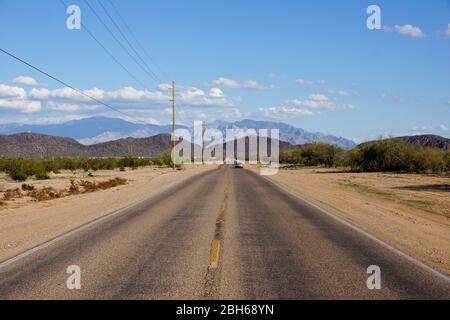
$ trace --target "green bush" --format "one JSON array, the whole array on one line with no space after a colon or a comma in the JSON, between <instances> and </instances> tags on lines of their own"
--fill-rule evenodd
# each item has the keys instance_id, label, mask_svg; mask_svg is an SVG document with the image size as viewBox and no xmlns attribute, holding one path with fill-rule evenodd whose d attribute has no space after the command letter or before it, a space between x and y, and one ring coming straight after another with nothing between
<instances>
[{"instance_id":1,"label":"green bush","mask_svg":"<svg viewBox=\"0 0 450 320\"><path fill-rule=\"evenodd\" d=\"M85 172L101 170L112 170L116 168L123 168L127 167L136 168L151 165L152 161L148 159L129 158L117 159L73 159L65 158L50 160L36 160L14 159L0 159L0 171L8 174L13 179L19 181L25 181L29 176L34 176L38 179L49 179L48 173L51 172L57 173L63 170L68 170L72 171L79 170L84 170Z\"/></svg>"},{"instance_id":2,"label":"green bush","mask_svg":"<svg viewBox=\"0 0 450 320\"><path fill-rule=\"evenodd\" d=\"M345 150L331 145L323 144L313 144L307 145L294 149L281 152L280 157L280 163L300 165L334 167L332 166L349 167L354 170L369 172L404 172L429 173L450 172L450 153L436 148L415 146L400 139L388 139L364 144L351 150Z\"/></svg>"},{"instance_id":3,"label":"green bush","mask_svg":"<svg viewBox=\"0 0 450 320\"><path fill-rule=\"evenodd\" d=\"M284 151L280 155L280 162L284 163L311 166L320 166L331 167L339 162L344 161L341 159L343 156L344 150L338 147L332 145L326 144L308 144L301 147L291 150Z\"/></svg>"},{"instance_id":4,"label":"green bush","mask_svg":"<svg viewBox=\"0 0 450 320\"><path fill-rule=\"evenodd\" d=\"M349 163L352 168L358 170L372 172L381 172L385 171L396 172L414 172L418 173L437 172L447 171L446 158L449 153L436 148L422 147L413 145L398 139L388 139L364 144L349 154Z\"/></svg>"},{"instance_id":5,"label":"green bush","mask_svg":"<svg viewBox=\"0 0 450 320\"><path fill-rule=\"evenodd\" d=\"M41 172L39 172L35 174L35 178L39 180L46 180L50 179L49 174L48 176L47 172L43 171Z\"/></svg>"},{"instance_id":6,"label":"green bush","mask_svg":"<svg viewBox=\"0 0 450 320\"><path fill-rule=\"evenodd\" d=\"M450 151L449 151L445 154L444 159L444 161L446 169L444 169L448 172L450 172Z\"/></svg>"},{"instance_id":7,"label":"green bush","mask_svg":"<svg viewBox=\"0 0 450 320\"><path fill-rule=\"evenodd\" d=\"M28 175L23 171L19 170L16 170L9 172L9 174L12 179L16 181L25 181L28 177Z\"/></svg>"},{"instance_id":8,"label":"green bush","mask_svg":"<svg viewBox=\"0 0 450 320\"><path fill-rule=\"evenodd\" d=\"M162 166L172 166L171 152L163 152L161 153L160 153L158 157L155 161L156 164Z\"/></svg>"}]
</instances>

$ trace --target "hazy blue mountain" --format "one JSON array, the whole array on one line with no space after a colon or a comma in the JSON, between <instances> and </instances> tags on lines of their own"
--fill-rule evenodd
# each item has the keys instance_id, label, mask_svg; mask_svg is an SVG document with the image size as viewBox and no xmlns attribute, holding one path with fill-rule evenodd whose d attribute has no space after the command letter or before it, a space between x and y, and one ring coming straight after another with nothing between
<instances>
[{"instance_id":1,"label":"hazy blue mountain","mask_svg":"<svg viewBox=\"0 0 450 320\"><path fill-rule=\"evenodd\" d=\"M353 148L356 144L352 141L344 138L331 135L327 135L322 133L314 133L280 122L262 121L258 121L246 119L241 121L232 122L220 121L216 121L208 125L209 128L215 128L221 131L225 137L226 129L253 129L257 130L262 129L279 129L280 135L280 140L287 142L293 145L302 145L308 143L327 143L337 145L344 148Z\"/></svg>"},{"instance_id":2,"label":"hazy blue mountain","mask_svg":"<svg viewBox=\"0 0 450 320\"><path fill-rule=\"evenodd\" d=\"M72 138L85 145L91 145L120 139L129 137L138 138L143 138L166 133L171 133L172 128L171 125L162 125L140 124L132 123L121 119L102 117L94 117L84 119L65 122L60 124L38 125L30 125L10 124L0 125L0 134L13 134L25 132ZM295 145L301 145L307 143L316 143L321 142L333 144L346 148L351 148L356 145L353 141L343 138L321 133L312 133L304 130L284 123L267 121L243 120L234 122L216 121L207 125L206 127L220 129L223 133L225 137L226 128L257 129L272 129L276 128L280 130L280 140ZM181 128L187 128L183 126L177 126Z\"/></svg>"},{"instance_id":3,"label":"hazy blue mountain","mask_svg":"<svg viewBox=\"0 0 450 320\"><path fill-rule=\"evenodd\" d=\"M159 134L171 132L173 126L169 125L135 124L118 118L95 117L78 120L74 120L59 124L39 125L30 125L12 124L0 125L0 134L13 134L27 132L55 136L72 138L83 144L90 145L129 137L140 138L153 136Z\"/></svg>"}]
</instances>

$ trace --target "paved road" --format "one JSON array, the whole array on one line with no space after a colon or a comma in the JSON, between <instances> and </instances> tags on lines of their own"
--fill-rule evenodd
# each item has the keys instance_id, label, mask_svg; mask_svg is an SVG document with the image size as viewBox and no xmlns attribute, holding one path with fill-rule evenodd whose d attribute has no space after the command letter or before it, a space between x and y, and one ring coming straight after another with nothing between
<instances>
[{"instance_id":1,"label":"paved road","mask_svg":"<svg viewBox=\"0 0 450 320\"><path fill-rule=\"evenodd\" d=\"M199 174L165 192L16 261L0 268L0 299L232 299L392 299L439 298L450 299L450 287L449 282L333 218L304 201L287 193L251 171L235 169L224 166L216 170ZM66 272L69 265L78 265L81 270L81 290L67 290L66 281L69 276ZM366 283L368 276L366 270L372 264L381 268L381 290L368 290Z\"/></svg>"}]
</instances>

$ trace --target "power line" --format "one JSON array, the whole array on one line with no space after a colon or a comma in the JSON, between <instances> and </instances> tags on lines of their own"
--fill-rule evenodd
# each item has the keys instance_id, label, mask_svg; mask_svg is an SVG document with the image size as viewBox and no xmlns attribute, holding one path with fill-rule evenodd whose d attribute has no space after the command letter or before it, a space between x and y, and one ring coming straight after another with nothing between
<instances>
[{"instance_id":1,"label":"power line","mask_svg":"<svg viewBox=\"0 0 450 320\"><path fill-rule=\"evenodd\" d=\"M79 21L81 25L88 33L93 40L115 61L125 72L145 89L151 91L144 83L135 76L111 53L94 35L85 24L80 21ZM66 8L67 6L63 0L59 0L62 5Z\"/></svg>"},{"instance_id":2,"label":"power line","mask_svg":"<svg viewBox=\"0 0 450 320\"><path fill-rule=\"evenodd\" d=\"M113 107L106 103L80 90L61 80L54 76L53 76L39 68L9 52L8 51L1 48L0 47L0 51L20 62L52 79L67 87L88 98L108 108L125 116L133 119L139 122L144 123L146 122L140 120L135 117L124 112L118 109Z\"/></svg>"},{"instance_id":3,"label":"power line","mask_svg":"<svg viewBox=\"0 0 450 320\"><path fill-rule=\"evenodd\" d=\"M125 35L120 27L116 22L112 16L110 14L107 9L102 3L100 0L97 0L97 1L104 11L105 13L111 21L132 50L140 60L146 67L147 69L152 75L155 79L161 83L163 82L159 77L149 66L137 51L134 47L132 43L128 40L127 36Z\"/></svg>"},{"instance_id":4,"label":"power line","mask_svg":"<svg viewBox=\"0 0 450 320\"><path fill-rule=\"evenodd\" d=\"M117 15L137 44L142 51L147 57L156 67L166 78L170 78L167 74L156 62L149 54L147 51L135 35L134 33L125 20L122 16L117 8L111 0L107 0L113 8Z\"/></svg>"},{"instance_id":5,"label":"power line","mask_svg":"<svg viewBox=\"0 0 450 320\"><path fill-rule=\"evenodd\" d=\"M122 43L111 30L99 15L96 11L89 3L87 0L84 0L85 3L90 9L112 37L132 60L147 74L156 82L158 83L158 79L156 78L145 69L142 65L130 52Z\"/></svg>"}]
</instances>

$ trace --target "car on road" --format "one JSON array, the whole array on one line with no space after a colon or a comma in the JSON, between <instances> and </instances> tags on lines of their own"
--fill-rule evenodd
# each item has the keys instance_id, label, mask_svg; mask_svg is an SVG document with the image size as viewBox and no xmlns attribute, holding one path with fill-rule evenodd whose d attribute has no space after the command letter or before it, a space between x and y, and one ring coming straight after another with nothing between
<instances>
[{"instance_id":1,"label":"car on road","mask_svg":"<svg viewBox=\"0 0 450 320\"><path fill-rule=\"evenodd\" d=\"M240 161L235 161L234 165L236 169L237 168L244 168L244 163Z\"/></svg>"}]
</instances>

